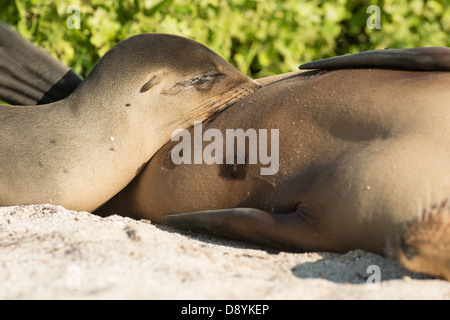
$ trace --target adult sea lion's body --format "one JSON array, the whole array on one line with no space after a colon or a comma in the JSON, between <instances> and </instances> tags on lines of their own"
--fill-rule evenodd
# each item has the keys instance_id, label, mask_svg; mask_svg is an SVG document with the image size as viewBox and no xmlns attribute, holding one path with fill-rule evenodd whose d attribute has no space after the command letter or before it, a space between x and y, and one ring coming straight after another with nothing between
<instances>
[{"instance_id":1,"label":"adult sea lion's body","mask_svg":"<svg viewBox=\"0 0 450 320\"><path fill-rule=\"evenodd\" d=\"M180 142L169 142L154 156L142 173L124 190L100 210L104 212L128 214L192 231L202 232L284 248L303 251L322 250L342 252L359 248L382 254L395 254L403 265L411 269L450 279L450 214L445 206L433 223L424 223L422 217L443 203L450 195L450 92L450 72L436 72L375 69L351 69L326 72L321 71L283 75L259 80L265 86L202 125L204 133L211 128L220 130L225 138L226 129L279 129L279 171L274 175L261 176L260 165L240 164L187 164L175 165L171 160L171 149ZM435 59L448 58L450 48L428 48L421 52ZM450 70L448 63L439 67L443 70ZM425 62L431 70L436 63Z\"/></svg>"},{"instance_id":2,"label":"adult sea lion's body","mask_svg":"<svg viewBox=\"0 0 450 320\"><path fill-rule=\"evenodd\" d=\"M132 197L126 202L137 215L151 220L198 231L213 231L217 234L304 250L326 250L343 252L357 247L380 253L385 249L387 241L398 235L404 223L415 217L425 208L438 203L450 195L450 142L450 73L422 73L381 70L342 70L312 75L300 74L296 77L264 87L221 113L219 117L203 124L203 129L215 128L221 130L241 128L245 131L251 128L279 129L279 171L274 175L261 176L260 165L229 165L225 164L201 165L190 164L174 165L170 159L170 149L179 142L171 142L158 152L134 183ZM192 213L188 212L226 208L254 208L224 210L216 212ZM171 213L183 213L187 214L166 216Z\"/></svg>"},{"instance_id":3,"label":"adult sea lion's body","mask_svg":"<svg viewBox=\"0 0 450 320\"><path fill-rule=\"evenodd\" d=\"M99 61L89 75L70 96L56 102L39 106L0 106L0 206L45 203L59 204L71 209L92 211L123 189L158 149L169 140L172 132L177 128L190 126L192 121L205 119L259 87L254 81L240 73L228 63L210 50L196 42L181 37L162 34L141 34L120 42ZM1 48L7 52L8 44Z\"/></svg>"},{"instance_id":4,"label":"adult sea lion's body","mask_svg":"<svg viewBox=\"0 0 450 320\"><path fill-rule=\"evenodd\" d=\"M423 72L383 70L367 70L372 64L382 68L434 70L449 70L447 48L429 48L406 51L391 51L395 57L372 56L357 63L353 66L366 69L281 75L258 80L263 87L203 125L203 130L214 128L223 132L227 129L263 128L280 130L280 164L277 174L261 176L259 165L192 165L173 165L169 152L179 142L169 142L154 156L142 173L128 186L98 211L103 214L116 213L144 218L185 229L204 232L296 250L326 250L342 252L359 247L383 254L390 241L402 238L394 244L400 262L411 270L425 272L449 279L450 218L446 205L439 206L449 195L449 157L450 75L445 72ZM328 69L353 68L348 56ZM410 63L397 66L399 55Z\"/></svg>"}]
</instances>

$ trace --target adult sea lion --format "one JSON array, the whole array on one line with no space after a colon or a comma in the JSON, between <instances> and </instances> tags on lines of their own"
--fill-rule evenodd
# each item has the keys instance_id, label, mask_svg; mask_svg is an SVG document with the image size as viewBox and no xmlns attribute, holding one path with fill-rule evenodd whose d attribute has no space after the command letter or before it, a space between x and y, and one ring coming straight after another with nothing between
<instances>
[{"instance_id":1,"label":"adult sea lion","mask_svg":"<svg viewBox=\"0 0 450 320\"><path fill-rule=\"evenodd\" d=\"M54 58L46 51L21 37L6 24L0 21L0 96L2 100L10 104L17 105L30 105L50 103L66 98L75 90L82 81L70 68Z\"/></svg>"},{"instance_id":2,"label":"adult sea lion","mask_svg":"<svg viewBox=\"0 0 450 320\"><path fill-rule=\"evenodd\" d=\"M141 34L129 38L117 44L98 62L84 81L65 99L39 106L0 106L0 206L24 204L53 203L70 209L92 211L109 199L126 186L141 168L161 146L169 140L172 132L177 128L187 128L195 120L202 121L256 90L259 86L256 82L240 73L230 64L201 44L182 37L164 34ZM15 57L14 43L2 42L2 56ZM16 84L7 80L1 82L11 85L13 91Z\"/></svg>"},{"instance_id":3,"label":"adult sea lion","mask_svg":"<svg viewBox=\"0 0 450 320\"><path fill-rule=\"evenodd\" d=\"M154 156L142 173L124 190L103 207L99 212L127 214L187 230L202 232L293 250L308 251L324 250L342 252L358 248L382 254L395 254L406 268L450 279L450 215L447 208L434 218L434 224L423 222L422 215L427 215L450 196L450 95L450 73L443 70L450 70L449 48L428 48L401 52L408 58L408 53L425 55L414 68L432 70L442 56L442 71L420 71L392 70L392 61L385 58L387 66L377 64L378 69L369 69L371 64L354 68L345 64L342 69L331 71L316 71L262 79L263 88L248 96L203 125L203 133L212 128L221 131L225 138L226 129L279 129L279 170L274 176L260 174L261 165L243 164L173 164L171 150L179 141L169 142ZM388 253L393 246L396 253ZM427 267L425 261L434 267ZM439 234L432 236L437 229Z\"/></svg>"},{"instance_id":4,"label":"adult sea lion","mask_svg":"<svg viewBox=\"0 0 450 320\"><path fill-rule=\"evenodd\" d=\"M393 238L401 238L394 244L398 259L408 269L449 279L450 215L444 199L448 197L448 156L449 74L442 72L414 72L364 69L279 75L257 80L264 88L247 97L206 124L203 129L218 128L223 131L228 128L280 128L280 168L275 176L260 176L259 165L173 165L169 152L179 142L169 142L154 156L141 175L97 212L104 214L116 213L147 218L182 228L297 250L320 250L343 251L360 248L382 253ZM381 55L372 54L361 61L360 54L333 58L334 65L325 68L369 68L375 65L380 68L405 69L405 65L396 64L399 58L408 60L407 68L425 70L450 70L448 48L417 48L417 49L381 51ZM321 69L328 61L316 62L314 67ZM166 214L192 211L175 215Z\"/></svg>"}]
</instances>

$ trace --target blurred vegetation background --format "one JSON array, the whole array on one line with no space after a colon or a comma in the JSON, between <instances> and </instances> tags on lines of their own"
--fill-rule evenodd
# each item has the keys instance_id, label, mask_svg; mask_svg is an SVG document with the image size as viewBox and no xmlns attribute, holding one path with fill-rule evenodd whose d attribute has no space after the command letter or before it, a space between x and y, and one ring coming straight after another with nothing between
<instances>
[{"instance_id":1,"label":"blurred vegetation background","mask_svg":"<svg viewBox=\"0 0 450 320\"><path fill-rule=\"evenodd\" d=\"M293 71L302 63L336 55L389 47L398 48L425 46L450 46L450 15L449 0L404 0L354 1L338 0L332 1L300 0L138 0L0 0L0 20L6 21L25 37L48 50L56 57L74 69L80 76L85 77L99 58L119 41L132 35L144 32L170 33L188 37L204 44L232 63L240 71L254 78ZM381 29L369 29L365 23L373 14L365 12L370 4L380 7ZM80 11L80 29L69 29L66 22L74 13L67 10L70 5L76 5Z\"/></svg>"}]
</instances>

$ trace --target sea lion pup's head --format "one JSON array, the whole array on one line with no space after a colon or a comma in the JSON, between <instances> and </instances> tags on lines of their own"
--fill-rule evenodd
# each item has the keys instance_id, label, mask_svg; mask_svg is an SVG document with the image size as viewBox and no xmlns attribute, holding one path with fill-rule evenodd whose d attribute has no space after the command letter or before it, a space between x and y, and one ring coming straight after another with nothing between
<instances>
[{"instance_id":1,"label":"sea lion pup's head","mask_svg":"<svg viewBox=\"0 0 450 320\"><path fill-rule=\"evenodd\" d=\"M401 265L410 271L424 273L443 279L450 281L450 210L446 200L440 206L434 206L429 210L424 212L421 216L407 224L401 238L396 252L396 256Z\"/></svg>"},{"instance_id":2,"label":"sea lion pup's head","mask_svg":"<svg viewBox=\"0 0 450 320\"><path fill-rule=\"evenodd\" d=\"M183 37L166 34L153 34L149 33L136 35L120 42L104 55L84 81L84 85L90 85L113 97L113 103L130 108L141 108L144 112L152 107L151 121L163 127L168 124L177 122L179 127L192 126L193 121L202 121L256 90L259 86L254 80L242 74L228 62L202 44ZM142 114L137 116L147 116Z\"/></svg>"}]
</instances>

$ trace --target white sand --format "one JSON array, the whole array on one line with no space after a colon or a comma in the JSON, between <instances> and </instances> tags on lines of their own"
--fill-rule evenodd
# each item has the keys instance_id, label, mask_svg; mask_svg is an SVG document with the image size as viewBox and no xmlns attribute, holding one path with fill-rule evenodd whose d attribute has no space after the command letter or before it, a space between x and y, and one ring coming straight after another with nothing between
<instances>
[{"instance_id":1,"label":"white sand","mask_svg":"<svg viewBox=\"0 0 450 320\"><path fill-rule=\"evenodd\" d=\"M86 212L76 212L49 205L0 208L0 299L7 299L450 299L450 283L419 275L410 274L401 269L395 261L361 250L352 251L344 255L323 252L302 254L279 252L244 243L180 232L166 227L117 216L102 218ZM366 271L371 264L379 267L381 282L373 284L371 280L378 274Z\"/></svg>"}]
</instances>

